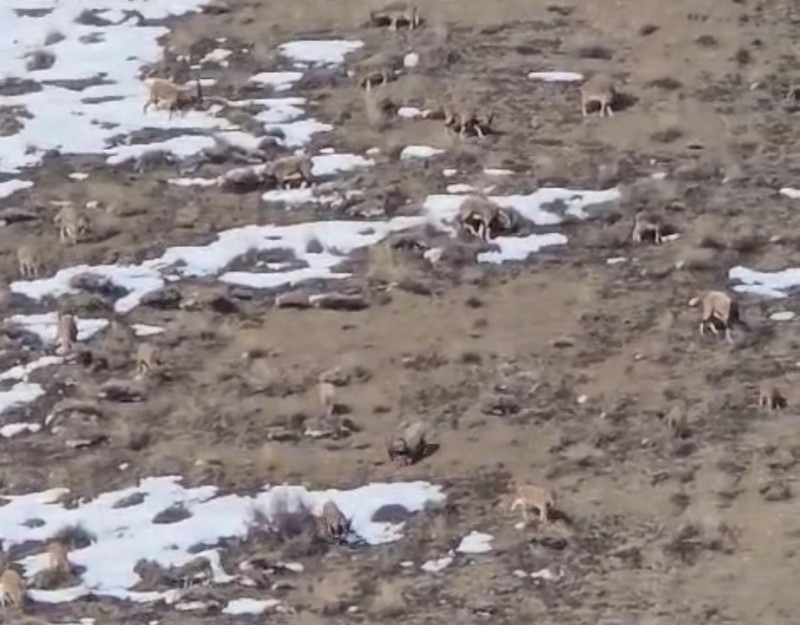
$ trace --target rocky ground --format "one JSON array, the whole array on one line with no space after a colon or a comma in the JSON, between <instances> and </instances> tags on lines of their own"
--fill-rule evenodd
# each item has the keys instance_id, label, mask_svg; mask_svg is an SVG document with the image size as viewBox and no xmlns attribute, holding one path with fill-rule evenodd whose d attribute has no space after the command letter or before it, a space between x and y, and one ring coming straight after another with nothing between
<instances>
[{"instance_id":1,"label":"rocky ground","mask_svg":"<svg viewBox=\"0 0 800 625\"><path fill-rule=\"evenodd\" d=\"M453 183L495 187L494 194L528 193L546 185L595 190L620 185L624 198L593 220L566 222L567 246L546 248L524 262L476 263L474 246L449 240L441 261L432 266L418 249L357 252L347 264L354 275L336 288L364 294L366 309L349 311L277 306L280 293L231 287L209 280L182 281L130 314L131 321L166 328L154 340L164 353L165 371L145 381L142 402L100 402L100 417L57 437L45 431L2 441L3 491L10 494L67 485L77 497L95 495L148 476L174 474L227 491L252 492L264 483L301 482L317 488L350 488L372 481L421 479L445 486L447 506L412 517L401 541L374 548L310 546L260 533L226 551L223 564L233 568L246 553L303 563L304 573L277 571L265 584L290 609L268 618L286 623L484 621L574 624L789 623L800 606L793 584L800 538L793 492L800 447L795 428L798 326L769 316L795 307L793 299L740 298L749 329L732 344L697 334L699 311L688 302L710 288L729 288L728 269L738 265L772 271L798 265L796 201L780 194L799 174L797 107L784 99L791 82L800 79L800 15L789 1L621 0L611 3L504 0L430 0L419 7L426 22L414 32L369 28L367 1L226 1L225 9L174 19L161 75L180 72L175 56L204 57L220 36L242 44L227 68L204 68L212 96L247 95L250 74L280 68L275 46L293 39L321 37L363 40L346 65L378 52L419 54L419 65L379 91L396 105L435 109L449 93L466 94L496 113L497 133L481 140L452 138L438 119L375 119L366 112L364 96L342 68L308 73L293 92L309 98L312 115L336 129L313 137L311 152L327 147L358 154L380 148L376 166L343 176L346 185L366 191L362 203L336 209L266 206L257 193L235 195L219 189L168 185L177 172L170 164L110 169L81 156L92 176L79 182L63 174L77 159L55 158L33 176L37 185L2 202L37 212L41 219L0 228L0 276L5 284L18 279L15 246L23 237L39 248L48 272L80 263L139 262L175 245L207 244L219 230L254 223L298 223L332 214L342 217L417 215L425 198ZM105 381L133 377L132 342L109 331L84 344L91 357L31 376L49 391L46 397L2 418L42 420L63 397L91 400ZM31 616L53 622L84 616L103 622L221 623L252 619L105 601L29 607ZM528 71L611 72L629 102L610 119L582 118L578 85L529 81ZM58 243L48 199L101 202L103 235L71 247ZM555 490L559 513L551 524L516 529L505 498L513 476ZM439 450L409 468L388 463L384 439L408 417L433 422ZM316 387L319 374L336 370L339 402L354 431L339 439L303 437L304 430L325 425ZM634 211L644 205L661 211L677 238L658 246L630 242ZM472 529L494 535L491 553L459 556L438 574L420 572L421 562L445 556ZM774 378L789 400L782 412L757 408L757 386ZM103 297L76 295L67 303L89 316L110 316ZM446 150L429 160L401 162L398 151L413 143ZM5 294L2 315L38 310L29 300ZM19 358L21 340L9 330L3 357L10 367ZM676 406L689 423L676 434L663 419ZM100 439L90 448L66 448L68 436ZM422 229L410 236L423 247L444 244ZM225 598L229 587L196 590L201 600ZM193 175L216 176L229 165L204 164ZM488 176L484 168L512 169L509 176Z\"/></svg>"}]
</instances>

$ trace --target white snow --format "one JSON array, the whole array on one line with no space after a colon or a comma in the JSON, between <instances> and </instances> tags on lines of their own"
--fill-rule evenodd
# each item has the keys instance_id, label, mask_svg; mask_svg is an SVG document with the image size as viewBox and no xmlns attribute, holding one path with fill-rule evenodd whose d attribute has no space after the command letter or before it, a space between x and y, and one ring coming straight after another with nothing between
<instances>
[{"instance_id":1,"label":"white snow","mask_svg":"<svg viewBox=\"0 0 800 625\"><path fill-rule=\"evenodd\" d=\"M528 79L537 80L545 82L574 82L583 80L583 74L572 72L551 71L553 72L530 72L528 75Z\"/></svg>"},{"instance_id":2,"label":"white snow","mask_svg":"<svg viewBox=\"0 0 800 625\"><path fill-rule=\"evenodd\" d=\"M0 427L0 437L9 438L25 432L30 432L34 433L39 431L42 427L37 423L17 422L4 425L5 426Z\"/></svg>"},{"instance_id":3,"label":"white snow","mask_svg":"<svg viewBox=\"0 0 800 625\"><path fill-rule=\"evenodd\" d=\"M168 597L157 591L131 591L140 579L134 568L139 560L149 560L166 567L183 565L199 557L209 559L213 582L222 583L235 579L222 569L219 548L215 547L223 538L245 538L257 515L272 523L280 510L295 510L303 504L313 513L319 514L324 503L331 498L351 521L354 531L370 545L395 541L402 536L402 525L372 522L373 513L385 505L400 505L412 512L420 511L426 504L445 500L441 488L425 482L374 483L349 491L308 491L302 487L285 485L266 488L254 497L231 494L219 496L214 486L184 488L176 476L143 479L139 485L107 493L68 509L58 500L69 492L62 488L24 495L5 495L9 502L0 509L0 519L5 549L31 541L45 542L66 527L80 527L95 538L89 546L71 551L70 557L74 564L85 568L78 585L58 590L29 590L33 601L52 603L67 602L89 594L139 601L153 601ZM47 566L46 555L41 552L22 558L19 562L28 580ZM152 523L155 516L173 506L181 506L192 515L174 523ZM230 613L249 613L256 605L246 601L233 603ZM122 507L114 507L117 503L138 493L144 495L143 501ZM192 548L201 544L207 547L198 553L189 553ZM25 522L35 518L42 522L34 525Z\"/></svg>"},{"instance_id":4,"label":"white snow","mask_svg":"<svg viewBox=\"0 0 800 625\"><path fill-rule=\"evenodd\" d=\"M250 614L255 615L262 614L268 610L276 607L280 605L280 601L273 599L262 600L249 598L238 598L230 601L222 611L223 614L232 615L237 615Z\"/></svg>"},{"instance_id":5,"label":"white snow","mask_svg":"<svg viewBox=\"0 0 800 625\"><path fill-rule=\"evenodd\" d=\"M300 65L334 65L341 64L347 54L360 48L365 44L360 41L332 40L301 40L283 44L278 48L283 55L290 58Z\"/></svg>"},{"instance_id":6,"label":"white snow","mask_svg":"<svg viewBox=\"0 0 800 625\"><path fill-rule=\"evenodd\" d=\"M217 64L223 67L227 67L228 65L227 59L234 53L230 50L222 48L218 48L209 52L201 59L201 63L210 63Z\"/></svg>"},{"instance_id":7,"label":"white snow","mask_svg":"<svg viewBox=\"0 0 800 625\"><path fill-rule=\"evenodd\" d=\"M5 371L0 373L0 382L11 380L17 382L12 387L4 391L0 391L0 414L9 409L31 403L45 394L44 389L38 384L28 382L28 377L31 372L44 367L62 363L63 359L57 356L44 356L23 365L17 365ZM35 431L32 424L8 424L5 430L0 430L0 435L8 437L22 431L22 425L26 426L28 430Z\"/></svg>"},{"instance_id":8,"label":"white snow","mask_svg":"<svg viewBox=\"0 0 800 625\"><path fill-rule=\"evenodd\" d=\"M89 178L89 174L88 173L80 172L74 172L69 174L69 178L75 181L81 181L85 180Z\"/></svg>"},{"instance_id":9,"label":"white snow","mask_svg":"<svg viewBox=\"0 0 800 625\"><path fill-rule=\"evenodd\" d=\"M174 178L168 179L168 183L176 186L187 187L195 186L206 187L214 186L218 184L218 180L215 178L209 178L195 177L193 178Z\"/></svg>"},{"instance_id":10,"label":"white snow","mask_svg":"<svg viewBox=\"0 0 800 625\"><path fill-rule=\"evenodd\" d=\"M0 381L9 380L25 380L30 373L40 368L63 363L63 358L59 356L44 356L23 365L18 365L0 373Z\"/></svg>"},{"instance_id":11,"label":"white snow","mask_svg":"<svg viewBox=\"0 0 800 625\"><path fill-rule=\"evenodd\" d=\"M783 322L786 321L790 321L796 317L796 313L792 311L779 311L773 313L769 315L770 320Z\"/></svg>"},{"instance_id":12,"label":"white snow","mask_svg":"<svg viewBox=\"0 0 800 625\"><path fill-rule=\"evenodd\" d=\"M451 177L457 174L459 170L453 169L446 169L442 172L444 177Z\"/></svg>"},{"instance_id":13,"label":"white snow","mask_svg":"<svg viewBox=\"0 0 800 625\"><path fill-rule=\"evenodd\" d=\"M0 182L0 199L9 197L18 191L33 187L33 182L15 179L11 179L4 182ZM2 137L0 137L0 147L2 147ZM0 97L0 103L2 103L2 97Z\"/></svg>"},{"instance_id":14,"label":"white snow","mask_svg":"<svg viewBox=\"0 0 800 625\"><path fill-rule=\"evenodd\" d=\"M505 176L512 175L514 172L508 169L491 168L487 168L483 170L486 175L495 176Z\"/></svg>"},{"instance_id":15,"label":"white snow","mask_svg":"<svg viewBox=\"0 0 800 625\"><path fill-rule=\"evenodd\" d=\"M411 119L423 117L423 112L419 108L413 107L400 107L397 111L397 115L401 117Z\"/></svg>"},{"instance_id":16,"label":"white snow","mask_svg":"<svg viewBox=\"0 0 800 625\"><path fill-rule=\"evenodd\" d=\"M298 81L303 77L302 72L290 71L284 72L261 72L250 77L250 82L270 86L276 91L285 91L289 89Z\"/></svg>"},{"instance_id":17,"label":"white snow","mask_svg":"<svg viewBox=\"0 0 800 625\"><path fill-rule=\"evenodd\" d=\"M141 337L145 337L160 334L164 332L163 328L156 326L149 325L143 324L132 324L131 327L136 335L136 336Z\"/></svg>"},{"instance_id":18,"label":"white snow","mask_svg":"<svg viewBox=\"0 0 800 625\"><path fill-rule=\"evenodd\" d=\"M0 414L12 408L31 403L38 398L45 394L44 390L40 385L26 382L19 382L9 389L4 391L0 391Z\"/></svg>"},{"instance_id":19,"label":"white snow","mask_svg":"<svg viewBox=\"0 0 800 625\"><path fill-rule=\"evenodd\" d=\"M416 67L419 63L419 55L414 52L410 52L405 55L403 60L403 64L405 68L412 68Z\"/></svg>"},{"instance_id":20,"label":"white snow","mask_svg":"<svg viewBox=\"0 0 800 625\"><path fill-rule=\"evenodd\" d=\"M760 272L741 266L737 266L729 269L729 279L734 282L739 282L732 288L738 292L745 292L771 298L783 298L789 295L788 291L800 287L800 268L790 268L774 272Z\"/></svg>"},{"instance_id":21,"label":"white snow","mask_svg":"<svg viewBox=\"0 0 800 625\"><path fill-rule=\"evenodd\" d=\"M341 153L343 154L325 154L312 157L312 176L329 176L333 174L350 171L355 169L372 166L376 163L372 160L353 154Z\"/></svg>"},{"instance_id":22,"label":"white snow","mask_svg":"<svg viewBox=\"0 0 800 625\"><path fill-rule=\"evenodd\" d=\"M444 150L435 148L429 146L413 145L408 145L401 151L400 156L401 160L422 159L430 158L444 152Z\"/></svg>"},{"instance_id":23,"label":"white snow","mask_svg":"<svg viewBox=\"0 0 800 625\"><path fill-rule=\"evenodd\" d=\"M56 340L58 325L58 317L56 312L49 313L24 315L13 315L7 320L13 324L18 325L27 331L36 334L43 342L52 343ZM78 341L85 341L104 328L110 323L105 319L75 319L78 330Z\"/></svg>"},{"instance_id":24,"label":"white snow","mask_svg":"<svg viewBox=\"0 0 800 625\"><path fill-rule=\"evenodd\" d=\"M458 194L471 193L476 189L474 187L468 184L460 183L448 185L446 188L447 193L454 194Z\"/></svg>"},{"instance_id":25,"label":"white snow","mask_svg":"<svg viewBox=\"0 0 800 625\"><path fill-rule=\"evenodd\" d=\"M780 189L779 193L791 199L800 199L800 189L787 187L785 187Z\"/></svg>"},{"instance_id":26,"label":"white snow","mask_svg":"<svg viewBox=\"0 0 800 625\"><path fill-rule=\"evenodd\" d=\"M492 550L491 543L493 539L492 535L472 530L473 531L462 539L456 550L459 553L479 554L488 552Z\"/></svg>"},{"instance_id":27,"label":"white snow","mask_svg":"<svg viewBox=\"0 0 800 625\"><path fill-rule=\"evenodd\" d=\"M445 569L452 563L454 558L451 554L438 559L427 561L420 566L421 570L428 573L437 573Z\"/></svg>"}]
</instances>

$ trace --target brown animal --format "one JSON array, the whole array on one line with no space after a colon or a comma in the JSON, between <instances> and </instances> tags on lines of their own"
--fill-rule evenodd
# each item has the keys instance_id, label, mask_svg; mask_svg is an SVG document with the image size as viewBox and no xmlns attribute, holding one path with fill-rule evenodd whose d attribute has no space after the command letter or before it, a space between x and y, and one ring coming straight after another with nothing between
<instances>
[{"instance_id":1,"label":"brown animal","mask_svg":"<svg viewBox=\"0 0 800 625\"><path fill-rule=\"evenodd\" d=\"M336 404L336 389L334 385L328 382L320 382L318 386L318 391L320 402L322 405L328 418L334 416Z\"/></svg>"},{"instance_id":2,"label":"brown animal","mask_svg":"<svg viewBox=\"0 0 800 625\"><path fill-rule=\"evenodd\" d=\"M72 244L76 244L89 232L90 228L88 217L71 203L65 203L57 213L54 218L54 223L58 228L60 241Z\"/></svg>"},{"instance_id":3,"label":"brown animal","mask_svg":"<svg viewBox=\"0 0 800 625\"><path fill-rule=\"evenodd\" d=\"M22 607L25 595L25 585L23 580L17 572L11 569L6 569L0 576L0 604L4 608L9 605L17 607Z\"/></svg>"},{"instance_id":4,"label":"brown animal","mask_svg":"<svg viewBox=\"0 0 800 625\"><path fill-rule=\"evenodd\" d=\"M517 224L516 212L510 209L503 208L484 197L478 196L470 196L460 206L458 218L458 223L471 234L485 241L489 241L494 233L511 232L516 228Z\"/></svg>"},{"instance_id":5,"label":"brown animal","mask_svg":"<svg viewBox=\"0 0 800 625\"><path fill-rule=\"evenodd\" d=\"M63 314L59 310L57 322L56 351L57 355L65 355L71 352L77 340L78 334L78 330L76 321L74 315L70 314Z\"/></svg>"},{"instance_id":6,"label":"brown animal","mask_svg":"<svg viewBox=\"0 0 800 625\"><path fill-rule=\"evenodd\" d=\"M405 26L409 29L415 29L419 27L421 23L421 19L416 5L408 5L402 2L396 2L388 5L378 11L370 11L370 23L379 26L388 26L392 31L397 31L400 26Z\"/></svg>"},{"instance_id":7,"label":"brown animal","mask_svg":"<svg viewBox=\"0 0 800 625\"><path fill-rule=\"evenodd\" d=\"M426 423L419 421L415 421L410 423L405 422L400 425L398 429L399 433L394 438L389 440L387 445L390 461L395 461L396 458L401 457L405 464L412 464L420 460L425 454L428 448L427 438L429 434L430 428Z\"/></svg>"},{"instance_id":8,"label":"brown animal","mask_svg":"<svg viewBox=\"0 0 800 625\"><path fill-rule=\"evenodd\" d=\"M759 389L759 407L763 408L767 408L771 410L781 409L786 407L787 403L786 399L778 387L773 384L773 383L765 381L760 384Z\"/></svg>"},{"instance_id":9,"label":"brown animal","mask_svg":"<svg viewBox=\"0 0 800 625\"><path fill-rule=\"evenodd\" d=\"M457 102L454 104L449 104L444 107L444 115L445 125L448 131L455 133L462 139L468 136L476 136L480 138L484 137L492 132L492 124L494 120L494 113L483 111L478 107L473 105L462 102Z\"/></svg>"},{"instance_id":10,"label":"brown animal","mask_svg":"<svg viewBox=\"0 0 800 625\"><path fill-rule=\"evenodd\" d=\"M724 292L718 291L710 291L702 298L702 314L699 329L700 334L704 335L708 326L715 335L719 334L719 325L723 328L728 342L732 342L731 327L737 324L747 328L740 316L738 304L731 296Z\"/></svg>"},{"instance_id":11,"label":"brown animal","mask_svg":"<svg viewBox=\"0 0 800 625\"><path fill-rule=\"evenodd\" d=\"M594 103L599 104L599 116L602 117L615 115L612 107L617 97L617 93L614 80L607 74L599 73L585 81L581 88L581 100L582 114L585 118L589 115L588 108L589 104Z\"/></svg>"},{"instance_id":12,"label":"brown animal","mask_svg":"<svg viewBox=\"0 0 800 625\"><path fill-rule=\"evenodd\" d=\"M556 498L553 492L539 486L527 483L517 482L514 489L513 496L514 498L510 507L511 512L515 511L518 507L522 509L523 519L526 523L529 518L529 511L535 508L538 512L539 520L544 523L549 522L551 513L555 506Z\"/></svg>"},{"instance_id":13,"label":"brown animal","mask_svg":"<svg viewBox=\"0 0 800 625\"><path fill-rule=\"evenodd\" d=\"M159 109L168 110L170 119L175 112L184 112L189 106L201 104L203 99L201 84L199 78L195 81L196 85L179 85L169 80L161 78L151 78L148 83L149 97L143 108L143 113L147 112L148 108L152 105Z\"/></svg>"},{"instance_id":14,"label":"brown animal","mask_svg":"<svg viewBox=\"0 0 800 625\"><path fill-rule=\"evenodd\" d=\"M135 361L136 365L136 375L142 376L157 369L161 364L158 348L154 345L149 343L141 343L137 349Z\"/></svg>"},{"instance_id":15,"label":"brown animal","mask_svg":"<svg viewBox=\"0 0 800 625\"><path fill-rule=\"evenodd\" d=\"M68 548L66 544L61 541L53 541L47 546L48 565L48 569L60 574L69 574L72 568L68 558Z\"/></svg>"},{"instance_id":16,"label":"brown animal","mask_svg":"<svg viewBox=\"0 0 800 625\"><path fill-rule=\"evenodd\" d=\"M686 411L682 406L673 406L664 417L664 421L674 437L683 438L689 434L689 423Z\"/></svg>"},{"instance_id":17,"label":"brown animal","mask_svg":"<svg viewBox=\"0 0 800 625\"><path fill-rule=\"evenodd\" d=\"M385 85L393 79L396 73L403 65L402 58L398 56L379 52L358 62L355 68L355 76L359 87L369 90L378 83Z\"/></svg>"},{"instance_id":18,"label":"brown animal","mask_svg":"<svg viewBox=\"0 0 800 625\"><path fill-rule=\"evenodd\" d=\"M17 256L19 271L20 275L24 278L37 278L41 270L42 265L37 253L31 245L24 244L17 247Z\"/></svg>"},{"instance_id":19,"label":"brown animal","mask_svg":"<svg viewBox=\"0 0 800 625\"><path fill-rule=\"evenodd\" d=\"M313 181L312 172L312 163L311 158L306 155L293 155L276 159L271 166L272 174L278 186L284 189L296 184L301 188L307 187L311 185Z\"/></svg>"},{"instance_id":20,"label":"brown animal","mask_svg":"<svg viewBox=\"0 0 800 625\"><path fill-rule=\"evenodd\" d=\"M633 242L638 244L642 242L645 235L652 236L654 243L659 244L663 242L662 235L663 221L659 215L650 213L641 210L636 213L632 237Z\"/></svg>"},{"instance_id":21,"label":"brown animal","mask_svg":"<svg viewBox=\"0 0 800 625\"><path fill-rule=\"evenodd\" d=\"M350 531L350 522L333 500L328 500L323 506L321 514L316 520L317 535L325 540L342 541Z\"/></svg>"}]
</instances>

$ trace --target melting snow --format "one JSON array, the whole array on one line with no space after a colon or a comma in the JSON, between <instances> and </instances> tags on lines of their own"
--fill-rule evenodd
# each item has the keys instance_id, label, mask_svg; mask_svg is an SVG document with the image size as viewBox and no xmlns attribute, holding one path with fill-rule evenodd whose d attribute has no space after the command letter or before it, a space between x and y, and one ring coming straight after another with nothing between
<instances>
[{"instance_id":1,"label":"melting snow","mask_svg":"<svg viewBox=\"0 0 800 625\"><path fill-rule=\"evenodd\" d=\"M427 561L421 565L421 570L430 573L437 573L445 569L452 563L454 559L452 555L449 555L438 559Z\"/></svg>"},{"instance_id":2,"label":"melting snow","mask_svg":"<svg viewBox=\"0 0 800 625\"><path fill-rule=\"evenodd\" d=\"M400 107L397 111L397 115L401 117L411 119L423 117L423 112L419 108L413 107Z\"/></svg>"},{"instance_id":3,"label":"melting snow","mask_svg":"<svg viewBox=\"0 0 800 625\"><path fill-rule=\"evenodd\" d=\"M284 91L289 89L298 81L303 77L302 72L289 71L287 72L263 72L252 76L249 80L252 82L273 87L277 91Z\"/></svg>"},{"instance_id":4,"label":"melting snow","mask_svg":"<svg viewBox=\"0 0 800 625\"><path fill-rule=\"evenodd\" d=\"M58 327L58 317L56 312L42 314L22 315L13 315L7 321L20 326L27 331L36 334L43 342L52 343L56 340ZM105 319L76 319L78 331L78 341L85 341L104 328L110 323Z\"/></svg>"},{"instance_id":5,"label":"melting snow","mask_svg":"<svg viewBox=\"0 0 800 625\"><path fill-rule=\"evenodd\" d=\"M260 600L249 598L238 598L230 601L222 611L223 614L236 615L250 614L255 615L262 614L269 609L274 608L280 605L280 601L274 599Z\"/></svg>"},{"instance_id":6,"label":"melting snow","mask_svg":"<svg viewBox=\"0 0 800 625\"><path fill-rule=\"evenodd\" d=\"M10 438L24 432L30 432L34 433L39 431L41 429L41 425L37 423L17 422L15 423L11 423L0 427L0 436L7 438ZM22 403L28 403L27 401Z\"/></svg>"},{"instance_id":7,"label":"melting snow","mask_svg":"<svg viewBox=\"0 0 800 625\"><path fill-rule=\"evenodd\" d=\"M394 483L374 483L349 491L332 490L312 492L298 486L278 486L266 489L254 497L231 495L217 496L216 486L184 488L176 476L143 479L139 486L106 493L68 509L58 501L69 491L59 488L27 495L6 495L9 503L0 508L0 526L6 548L31 541L46 542L63 528L80 526L96 539L88 546L71 552L70 557L75 564L85 568L80 585L56 590L29 590L33 601L56 603L70 601L88 594L140 601L154 601L166 597L163 592L130 590L141 581L134 568L139 560L149 560L166 567L183 565L199 557L206 557L212 565L213 581L224 582L234 579L221 568L219 550L213 546L224 538L245 538L257 514L271 521L278 511L295 509L302 504L318 515L325 501L332 499L352 521L352 528L369 544L375 545L396 540L402 536L402 525L370 521L376 511L385 505L400 505L412 512L420 511L426 504L445 500L441 488L424 482ZM47 567L46 554L38 553L19 560L28 580ZM153 523L155 515L175 506L181 506L192 515L175 523ZM233 603L233 610L252 608L254 603ZM194 547L201 544L207 547L199 553L192 553ZM143 494L143 500L131 503L130 497ZM30 519L39 519L41 523L29 524ZM130 505L118 506L125 499Z\"/></svg>"},{"instance_id":8,"label":"melting snow","mask_svg":"<svg viewBox=\"0 0 800 625\"><path fill-rule=\"evenodd\" d=\"M410 145L407 146L401 151L400 156L401 160L420 159L426 159L435 156L444 152L444 150L435 148L428 146Z\"/></svg>"},{"instance_id":9,"label":"melting snow","mask_svg":"<svg viewBox=\"0 0 800 625\"><path fill-rule=\"evenodd\" d=\"M780 189L779 193L791 199L800 199L800 189L785 187Z\"/></svg>"},{"instance_id":10,"label":"melting snow","mask_svg":"<svg viewBox=\"0 0 800 625\"><path fill-rule=\"evenodd\" d=\"M0 182L0 199L2 199L10 196L18 191L33 187L33 182L14 179L3 182ZM2 137L0 137L0 147L2 147ZM0 98L0 103L2 103L2 98Z\"/></svg>"},{"instance_id":11,"label":"melting snow","mask_svg":"<svg viewBox=\"0 0 800 625\"><path fill-rule=\"evenodd\" d=\"M364 44L360 41L328 40L302 40L282 44L279 48L282 54L294 60L296 64L305 65L334 65L342 63L347 54L361 48Z\"/></svg>"},{"instance_id":12,"label":"melting snow","mask_svg":"<svg viewBox=\"0 0 800 625\"><path fill-rule=\"evenodd\" d=\"M574 82L583 80L583 75L579 73L569 72L561 72L556 71L552 72L530 72L528 75L528 79L537 80L545 82Z\"/></svg>"},{"instance_id":13,"label":"melting snow","mask_svg":"<svg viewBox=\"0 0 800 625\"><path fill-rule=\"evenodd\" d=\"M473 531L463 538L455 551L461 553L478 554L490 552L492 549L491 543L493 539L492 535L475 531Z\"/></svg>"},{"instance_id":14,"label":"melting snow","mask_svg":"<svg viewBox=\"0 0 800 625\"><path fill-rule=\"evenodd\" d=\"M790 291L800 288L800 268L791 268L774 272L763 272L752 270L742 266L736 266L729 270L729 279L739 283L732 288L738 292L745 292L772 298L779 298L788 297Z\"/></svg>"}]
</instances>

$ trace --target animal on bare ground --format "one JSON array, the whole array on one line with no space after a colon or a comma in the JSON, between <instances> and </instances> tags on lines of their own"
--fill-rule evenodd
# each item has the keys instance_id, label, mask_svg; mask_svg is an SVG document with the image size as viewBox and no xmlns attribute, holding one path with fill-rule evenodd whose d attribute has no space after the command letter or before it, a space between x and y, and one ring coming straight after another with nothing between
<instances>
[{"instance_id":1,"label":"animal on bare ground","mask_svg":"<svg viewBox=\"0 0 800 625\"><path fill-rule=\"evenodd\" d=\"M65 355L72 351L77 340L78 334L78 330L76 321L74 315L67 313L66 314L59 311L57 318L56 353L60 355Z\"/></svg>"},{"instance_id":2,"label":"animal on bare ground","mask_svg":"<svg viewBox=\"0 0 800 625\"><path fill-rule=\"evenodd\" d=\"M41 261L34 247L28 244L22 244L17 249L17 256L19 272L20 276L24 278L37 278L41 271L42 267Z\"/></svg>"},{"instance_id":3,"label":"animal on bare ground","mask_svg":"<svg viewBox=\"0 0 800 625\"><path fill-rule=\"evenodd\" d=\"M651 238L655 244L663 243L662 232L664 226L663 220L659 214L641 210L636 213L634 220L634 227L632 233L632 238L633 242L639 244L646 238Z\"/></svg>"},{"instance_id":4,"label":"animal on bare ground","mask_svg":"<svg viewBox=\"0 0 800 625\"><path fill-rule=\"evenodd\" d=\"M728 342L734 342L730 331L733 326L738 325L747 330L747 326L741 317L738 303L730 294L720 291L708 291L701 301L702 312L699 327L699 334L704 335L707 328L710 328L713 334L718 335L720 330L724 330L725 336Z\"/></svg>"},{"instance_id":5,"label":"animal on bare ground","mask_svg":"<svg viewBox=\"0 0 800 625\"><path fill-rule=\"evenodd\" d=\"M787 405L787 400L776 384L770 381L763 381L759 387L759 407L773 410L784 409Z\"/></svg>"},{"instance_id":6,"label":"animal on bare ground","mask_svg":"<svg viewBox=\"0 0 800 625\"><path fill-rule=\"evenodd\" d=\"M141 343L137 349L135 361L136 361L136 372L137 376L143 376L149 372L153 372L161 365L160 355L157 346L151 343Z\"/></svg>"},{"instance_id":7,"label":"animal on bare ground","mask_svg":"<svg viewBox=\"0 0 800 625\"><path fill-rule=\"evenodd\" d=\"M406 27L411 30L418 28L422 21L417 6L412 4L410 5L403 2L394 2L387 5L380 10L370 12L370 24L377 26L384 27L388 26L391 30L396 31L402 26Z\"/></svg>"},{"instance_id":8,"label":"animal on bare ground","mask_svg":"<svg viewBox=\"0 0 800 625\"><path fill-rule=\"evenodd\" d=\"M283 157L276 159L272 164L271 171L278 187L284 189L289 188L294 185L304 188L309 186L313 183L312 168L312 162L309 156L302 154Z\"/></svg>"},{"instance_id":9,"label":"animal on bare ground","mask_svg":"<svg viewBox=\"0 0 800 625\"><path fill-rule=\"evenodd\" d=\"M405 422L400 425L398 429L398 433L388 441L387 446L390 461L395 461L398 457L406 464L412 464L417 462L423 458L429 450L429 443L427 439L430 435L430 427L427 423L420 421L414 421L410 423Z\"/></svg>"},{"instance_id":10,"label":"animal on bare ground","mask_svg":"<svg viewBox=\"0 0 800 625\"><path fill-rule=\"evenodd\" d=\"M617 99L617 92L615 82L613 78L607 74L603 73L598 73L585 81L581 88L581 103L582 115L586 118L589 114L589 104L596 104L600 106L598 112L600 117L613 116L614 112L612 107Z\"/></svg>"},{"instance_id":11,"label":"animal on bare ground","mask_svg":"<svg viewBox=\"0 0 800 625\"><path fill-rule=\"evenodd\" d=\"M55 216L53 221L58 228L60 242L67 242L73 245L81 241L83 237L89 233L90 227L89 220L85 213L76 207L70 202L65 202Z\"/></svg>"},{"instance_id":12,"label":"animal on bare ground","mask_svg":"<svg viewBox=\"0 0 800 625\"><path fill-rule=\"evenodd\" d=\"M530 510L535 509L538 511L539 520L543 523L548 523L551 518L551 514L555 507L556 497L554 492L537 485L532 484L515 480L513 494L513 500L510 507L511 513L521 507L524 522L528 522Z\"/></svg>"}]
</instances>

